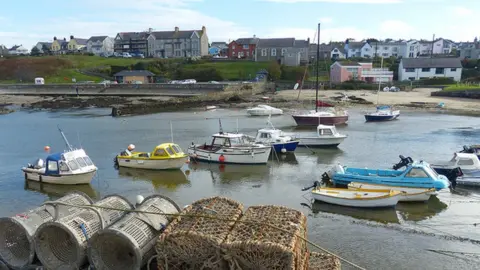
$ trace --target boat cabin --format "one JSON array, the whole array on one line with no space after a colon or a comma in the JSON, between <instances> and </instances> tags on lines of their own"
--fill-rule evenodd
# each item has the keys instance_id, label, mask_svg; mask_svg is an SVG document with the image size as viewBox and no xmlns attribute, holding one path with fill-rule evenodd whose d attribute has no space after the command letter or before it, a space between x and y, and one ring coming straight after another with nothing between
<instances>
[{"instance_id":1,"label":"boat cabin","mask_svg":"<svg viewBox=\"0 0 480 270\"><path fill-rule=\"evenodd\" d=\"M449 161L449 166L457 167L461 167L463 169L471 170L475 170L480 169L480 161L476 154L466 153L454 153L454 154L453 158Z\"/></svg>"},{"instance_id":2,"label":"boat cabin","mask_svg":"<svg viewBox=\"0 0 480 270\"><path fill-rule=\"evenodd\" d=\"M322 125L318 125L317 128L317 133L319 137L326 136L335 136L339 134L335 127L335 126Z\"/></svg>"},{"instance_id":3,"label":"boat cabin","mask_svg":"<svg viewBox=\"0 0 480 270\"><path fill-rule=\"evenodd\" d=\"M155 147L152 153L148 153L150 159L151 158L174 158L176 157L185 155L183 151L179 145L172 143L165 143L159 145Z\"/></svg>"},{"instance_id":4,"label":"boat cabin","mask_svg":"<svg viewBox=\"0 0 480 270\"><path fill-rule=\"evenodd\" d=\"M95 166L89 157L82 148L75 150L62 153L57 153L49 155L46 160L46 166L45 175L53 175L70 174L77 173L93 169L95 168Z\"/></svg>"},{"instance_id":5,"label":"boat cabin","mask_svg":"<svg viewBox=\"0 0 480 270\"><path fill-rule=\"evenodd\" d=\"M282 137L282 132L281 130L273 129L259 129L255 138L256 141L269 141L273 139L274 140L279 138Z\"/></svg>"}]
</instances>

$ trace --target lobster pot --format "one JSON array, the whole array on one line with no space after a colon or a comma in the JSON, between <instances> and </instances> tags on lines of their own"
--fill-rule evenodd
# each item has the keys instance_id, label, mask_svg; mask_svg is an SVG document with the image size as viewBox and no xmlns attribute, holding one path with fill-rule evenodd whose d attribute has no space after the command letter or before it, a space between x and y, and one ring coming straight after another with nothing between
<instances>
[{"instance_id":1,"label":"lobster pot","mask_svg":"<svg viewBox=\"0 0 480 270\"><path fill-rule=\"evenodd\" d=\"M339 259L332 255L328 254L313 252L312 251L309 255L308 266L308 270L340 270L341 268L341 264Z\"/></svg>"},{"instance_id":2,"label":"lobster pot","mask_svg":"<svg viewBox=\"0 0 480 270\"><path fill-rule=\"evenodd\" d=\"M306 255L308 254L306 242L298 236L306 237L306 218L304 214L298 211L281 206L254 206L248 208L240 220L235 225L231 232L222 246L231 269L286 269L291 270L304 269L307 265Z\"/></svg>"},{"instance_id":3,"label":"lobster pot","mask_svg":"<svg viewBox=\"0 0 480 270\"><path fill-rule=\"evenodd\" d=\"M220 244L225 240L235 223L241 215L243 210L243 205L240 203L227 198L219 197L200 199L184 209L181 216L177 217L167 228L159 238L156 246L158 270L167 270L226 269L226 265L219 252ZM203 217L196 217L194 215Z\"/></svg>"},{"instance_id":4,"label":"lobster pot","mask_svg":"<svg viewBox=\"0 0 480 270\"><path fill-rule=\"evenodd\" d=\"M81 208L63 205L54 205L55 201L75 205L91 205L93 202L89 196L81 192L72 192L52 202L48 202L39 207L12 217L0 218L0 259L4 261L10 268L17 269L22 269L33 263L35 258L35 250L33 238L36 231L39 226L56 218L60 218L80 211Z\"/></svg>"},{"instance_id":5,"label":"lobster pot","mask_svg":"<svg viewBox=\"0 0 480 270\"><path fill-rule=\"evenodd\" d=\"M35 234L34 239L37 256L44 266L48 269L70 269L75 270L86 264L87 260L86 251L87 241L96 233L117 221L126 214L125 210L131 210L135 207L126 199L117 195L110 195L99 201L93 205L97 206L117 209L87 208L83 208L81 211L54 221L45 223L38 228Z\"/></svg>"},{"instance_id":6,"label":"lobster pot","mask_svg":"<svg viewBox=\"0 0 480 270\"><path fill-rule=\"evenodd\" d=\"M181 211L176 203L167 197L159 195L153 195L144 199L142 203L137 207L137 211L149 212L147 213L133 212L128 214L108 228L99 232L90 239L87 252L90 264L97 270L109 269L116 270L131 270L140 269L155 253L154 246L157 238L168 224L174 218L170 215L162 215L162 213L169 214L177 214Z\"/></svg>"}]
</instances>

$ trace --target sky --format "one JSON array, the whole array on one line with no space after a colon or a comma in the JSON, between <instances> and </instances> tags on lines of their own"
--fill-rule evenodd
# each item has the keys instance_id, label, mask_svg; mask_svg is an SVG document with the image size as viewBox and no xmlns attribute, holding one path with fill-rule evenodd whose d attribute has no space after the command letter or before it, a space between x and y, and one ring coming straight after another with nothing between
<instances>
[{"instance_id":1,"label":"sky","mask_svg":"<svg viewBox=\"0 0 480 270\"><path fill-rule=\"evenodd\" d=\"M177 26L182 30L200 29L205 25L210 42L221 41L227 42L244 37L274 38L289 37L316 40L317 23L321 23L320 42L343 41L348 38L359 40L368 38L419 39L432 39L433 35L457 41L471 41L480 34L479 21L477 17L480 12L480 0L234 0L83 0L79 1L59 0L23 0L21 5L14 1L4 1L0 6L0 43L8 47L17 44L22 44L29 49L40 41L52 41L54 36L68 39L70 35L81 38L88 38L95 35L106 35L115 37L116 33L133 31L138 32L152 28L156 31L171 31Z\"/></svg>"}]
</instances>

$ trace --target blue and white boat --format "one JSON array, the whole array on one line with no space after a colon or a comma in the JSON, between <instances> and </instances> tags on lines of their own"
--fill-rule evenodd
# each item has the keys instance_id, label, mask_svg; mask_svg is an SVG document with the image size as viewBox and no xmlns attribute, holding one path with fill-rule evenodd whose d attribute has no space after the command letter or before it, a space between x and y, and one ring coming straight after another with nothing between
<instances>
[{"instance_id":1,"label":"blue and white boat","mask_svg":"<svg viewBox=\"0 0 480 270\"><path fill-rule=\"evenodd\" d=\"M352 168L338 165L324 175L324 178L330 178L335 185L347 185L353 182L400 187L423 188L439 190L447 188L450 186L449 180L446 176L437 174L426 161L414 161L410 158L400 157L402 161L394 166L394 170L382 169ZM405 166L405 170L397 170Z\"/></svg>"},{"instance_id":2,"label":"blue and white boat","mask_svg":"<svg viewBox=\"0 0 480 270\"><path fill-rule=\"evenodd\" d=\"M291 136L286 134L281 130L275 128L271 122L269 117L267 121L267 127L262 129L258 130L256 135L253 139L256 143L271 146L275 152L281 153L294 152L299 144L299 140Z\"/></svg>"},{"instance_id":3,"label":"blue and white boat","mask_svg":"<svg viewBox=\"0 0 480 270\"><path fill-rule=\"evenodd\" d=\"M394 110L389 106L377 106L377 110L374 112L365 114L365 120L368 122L372 122L389 121L397 119L400 115L400 111L398 110Z\"/></svg>"}]
</instances>

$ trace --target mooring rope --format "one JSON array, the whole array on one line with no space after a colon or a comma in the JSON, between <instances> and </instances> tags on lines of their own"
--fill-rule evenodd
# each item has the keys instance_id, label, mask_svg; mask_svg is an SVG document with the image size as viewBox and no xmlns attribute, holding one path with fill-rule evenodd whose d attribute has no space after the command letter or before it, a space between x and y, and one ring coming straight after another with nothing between
<instances>
[{"instance_id":1,"label":"mooring rope","mask_svg":"<svg viewBox=\"0 0 480 270\"><path fill-rule=\"evenodd\" d=\"M49 202L49 204L56 204L68 206L72 207L87 208L87 209L96 208L108 210L120 211L137 213L159 215L177 217L207 218L212 219L228 222L240 222L248 224L264 225L283 232L289 234L293 233L292 232L274 225L262 222L252 221L238 220L227 218L222 218L217 216L196 214L180 213L175 214L165 213L161 213L149 211L145 211L133 209L120 209L112 207L103 206L97 205L75 205L62 202ZM320 246L300 235L297 234L295 235L307 243L324 252L329 254L350 265L358 269L365 270L366 269L324 248Z\"/></svg>"}]
</instances>

